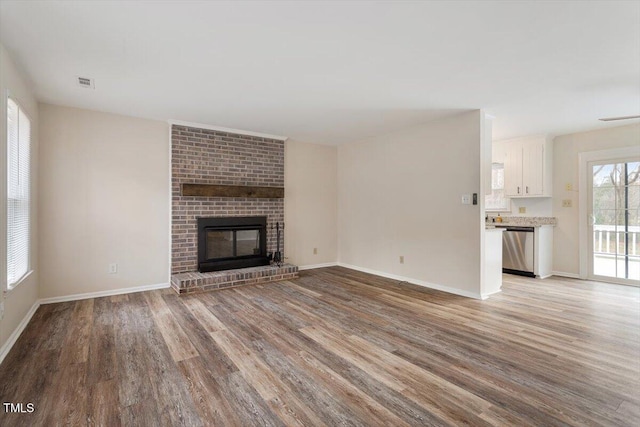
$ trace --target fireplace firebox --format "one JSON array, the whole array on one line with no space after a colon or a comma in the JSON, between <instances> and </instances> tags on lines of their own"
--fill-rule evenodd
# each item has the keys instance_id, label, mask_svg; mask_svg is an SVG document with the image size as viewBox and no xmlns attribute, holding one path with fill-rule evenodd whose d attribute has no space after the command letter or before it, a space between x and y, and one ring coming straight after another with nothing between
<instances>
[{"instance_id":1,"label":"fireplace firebox","mask_svg":"<svg viewBox=\"0 0 640 427\"><path fill-rule=\"evenodd\" d=\"M267 256L266 241L267 236L266 229L266 216L257 216L255 217L216 217L198 218L198 267L200 272L216 271L267 265L271 262Z\"/></svg>"}]
</instances>

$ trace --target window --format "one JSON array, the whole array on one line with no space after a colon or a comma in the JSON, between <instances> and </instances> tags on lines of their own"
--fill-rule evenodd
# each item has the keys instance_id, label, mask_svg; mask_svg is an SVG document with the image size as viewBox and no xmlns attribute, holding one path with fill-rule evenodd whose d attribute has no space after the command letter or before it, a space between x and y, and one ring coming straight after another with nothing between
<instances>
[{"instance_id":1,"label":"window","mask_svg":"<svg viewBox=\"0 0 640 427\"><path fill-rule=\"evenodd\" d=\"M31 124L29 119L16 102L8 97L7 102L7 252L7 282L9 289L14 286L29 272L30 234L30 172Z\"/></svg>"},{"instance_id":2,"label":"window","mask_svg":"<svg viewBox=\"0 0 640 427\"><path fill-rule=\"evenodd\" d=\"M510 199L505 196L504 183L504 163L492 163L492 191L491 195L487 195L485 198L485 210L488 211L500 212L505 211L510 211Z\"/></svg>"}]
</instances>

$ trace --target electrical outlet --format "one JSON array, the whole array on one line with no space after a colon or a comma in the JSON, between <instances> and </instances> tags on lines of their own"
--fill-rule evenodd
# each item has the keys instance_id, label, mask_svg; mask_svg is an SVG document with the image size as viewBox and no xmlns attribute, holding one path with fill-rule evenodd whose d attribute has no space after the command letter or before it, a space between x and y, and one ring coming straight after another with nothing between
<instances>
[{"instance_id":1,"label":"electrical outlet","mask_svg":"<svg viewBox=\"0 0 640 427\"><path fill-rule=\"evenodd\" d=\"M471 204L471 195L469 194L463 194L461 200L462 200L462 204L468 205Z\"/></svg>"},{"instance_id":2,"label":"electrical outlet","mask_svg":"<svg viewBox=\"0 0 640 427\"><path fill-rule=\"evenodd\" d=\"M525 214L526 212L526 207L519 207L519 213L521 214Z\"/></svg>"},{"instance_id":3,"label":"electrical outlet","mask_svg":"<svg viewBox=\"0 0 640 427\"><path fill-rule=\"evenodd\" d=\"M108 274L117 274L118 270L118 266L117 263L112 263L108 265Z\"/></svg>"},{"instance_id":4,"label":"electrical outlet","mask_svg":"<svg viewBox=\"0 0 640 427\"><path fill-rule=\"evenodd\" d=\"M565 187L566 189L566 191L572 191L572 185L571 183L567 183Z\"/></svg>"},{"instance_id":5,"label":"electrical outlet","mask_svg":"<svg viewBox=\"0 0 640 427\"><path fill-rule=\"evenodd\" d=\"M568 208L572 207L572 200L570 199L566 199L562 200L562 207L566 207Z\"/></svg>"},{"instance_id":6,"label":"electrical outlet","mask_svg":"<svg viewBox=\"0 0 640 427\"><path fill-rule=\"evenodd\" d=\"M400 256L399 259L400 264L404 264L404 256Z\"/></svg>"},{"instance_id":7,"label":"electrical outlet","mask_svg":"<svg viewBox=\"0 0 640 427\"><path fill-rule=\"evenodd\" d=\"M313 248L313 254L316 255L317 255L318 251L318 250L317 248Z\"/></svg>"}]
</instances>

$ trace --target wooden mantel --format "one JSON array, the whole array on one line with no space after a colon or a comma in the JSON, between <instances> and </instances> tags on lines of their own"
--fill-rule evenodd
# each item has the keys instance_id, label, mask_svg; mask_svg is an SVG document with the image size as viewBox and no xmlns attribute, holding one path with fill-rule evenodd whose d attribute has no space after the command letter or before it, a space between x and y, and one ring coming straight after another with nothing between
<instances>
[{"instance_id":1,"label":"wooden mantel","mask_svg":"<svg viewBox=\"0 0 640 427\"><path fill-rule=\"evenodd\" d=\"M251 198L284 198L284 187L241 186L218 185L202 184L191 184L183 183L181 189L182 196L211 197L228 197Z\"/></svg>"}]
</instances>

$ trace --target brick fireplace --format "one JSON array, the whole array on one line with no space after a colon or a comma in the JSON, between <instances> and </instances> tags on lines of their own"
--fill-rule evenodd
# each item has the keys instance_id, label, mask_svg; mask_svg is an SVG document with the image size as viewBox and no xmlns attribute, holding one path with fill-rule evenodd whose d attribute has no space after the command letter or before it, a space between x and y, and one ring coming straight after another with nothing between
<instances>
[{"instance_id":1,"label":"brick fireplace","mask_svg":"<svg viewBox=\"0 0 640 427\"><path fill-rule=\"evenodd\" d=\"M284 141L277 139L218 131L174 124L171 129L172 201L172 242L171 265L172 275L198 272L198 218L211 217L242 217L263 216L267 218L266 235L267 253L276 251L276 222L282 224L284 220L284 198L252 197L225 197L191 196L183 195L183 184L201 184L207 186L265 187L284 188ZM281 240L281 251L285 243Z\"/></svg>"}]
</instances>

